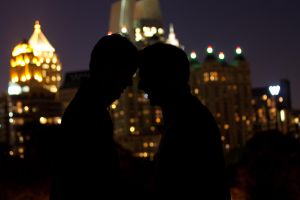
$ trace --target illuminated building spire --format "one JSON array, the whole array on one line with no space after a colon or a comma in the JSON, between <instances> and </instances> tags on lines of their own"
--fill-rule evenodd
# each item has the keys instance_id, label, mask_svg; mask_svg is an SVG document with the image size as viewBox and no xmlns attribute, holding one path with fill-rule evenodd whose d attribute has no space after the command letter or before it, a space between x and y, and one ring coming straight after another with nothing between
<instances>
[{"instance_id":1,"label":"illuminated building spire","mask_svg":"<svg viewBox=\"0 0 300 200\"><path fill-rule=\"evenodd\" d=\"M180 44L177 38L176 39L176 35L175 33L173 24L170 24L169 33L168 40L167 38L167 43L178 47L180 46Z\"/></svg>"},{"instance_id":2,"label":"illuminated building spire","mask_svg":"<svg viewBox=\"0 0 300 200\"><path fill-rule=\"evenodd\" d=\"M29 40L29 43L34 50L34 54L36 55L41 53L44 52L51 53L55 52L55 50L53 46L50 43L42 31L41 26L39 22L40 21L36 21L34 27L34 31L32 35Z\"/></svg>"}]
</instances>

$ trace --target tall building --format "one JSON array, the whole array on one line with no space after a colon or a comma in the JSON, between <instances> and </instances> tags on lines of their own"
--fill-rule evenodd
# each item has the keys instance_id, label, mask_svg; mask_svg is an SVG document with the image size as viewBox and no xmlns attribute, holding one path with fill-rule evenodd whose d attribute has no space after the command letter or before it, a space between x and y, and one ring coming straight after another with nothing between
<instances>
[{"instance_id":1,"label":"tall building","mask_svg":"<svg viewBox=\"0 0 300 200\"><path fill-rule=\"evenodd\" d=\"M133 79L133 86L126 89L119 100L115 102L111 105L111 114L113 119L115 131L114 131L115 139L124 147L132 152L136 156L146 158L153 158L158 146L161 134L162 126L162 114L159 108L150 106L147 94L137 89L138 79L138 74ZM109 32L112 33L118 32L126 35L135 43L138 48L143 48L148 45L158 41L165 41L161 14L160 5L158 0L121 0L116 2L112 5Z\"/></svg>"},{"instance_id":2,"label":"tall building","mask_svg":"<svg viewBox=\"0 0 300 200\"><path fill-rule=\"evenodd\" d=\"M30 85L40 85L51 92L56 93L60 85L61 77L61 64L58 57L55 52L55 50L49 42L45 36L42 31L41 26L37 20L34 26L34 31L32 35L28 41L24 40L14 48L12 52L10 72L10 83L17 84L26 89L24 90L30 89Z\"/></svg>"},{"instance_id":3,"label":"tall building","mask_svg":"<svg viewBox=\"0 0 300 200\"><path fill-rule=\"evenodd\" d=\"M290 82L285 79L281 79L278 85L255 88L252 91L253 97L252 102L255 116L254 131L258 132L273 129L277 129L281 131L286 134L295 129L294 125L297 118L297 115L294 116L292 109L290 87ZM275 88L274 89L276 93L272 94L271 92L273 92L271 88Z\"/></svg>"},{"instance_id":4,"label":"tall building","mask_svg":"<svg viewBox=\"0 0 300 200\"><path fill-rule=\"evenodd\" d=\"M193 52L191 55L191 72L190 83L193 94L199 98L204 105L206 105L214 116L219 126L224 147L228 151L236 147L243 145L252 134L252 121L253 123L251 100L251 92L250 69L249 65L242 53L242 50L238 47L236 50L236 54L233 63L227 64L224 53L220 52L219 57L215 56L213 48L210 45L207 49L207 55L204 61L201 64L197 59L197 55Z\"/></svg>"},{"instance_id":5,"label":"tall building","mask_svg":"<svg viewBox=\"0 0 300 200\"><path fill-rule=\"evenodd\" d=\"M32 135L36 134L33 128L35 128L39 125L58 125L61 121L62 108L61 103L56 100L56 94L60 85L61 77L61 64L57 56L53 47L49 42L41 30L41 26L37 20L34 26L34 31L29 40L25 40L19 44L13 49L12 53L10 71L10 80L8 89L7 104L7 109L8 125L6 128L9 134L8 141L12 148L9 155L24 157L27 143L31 140Z\"/></svg>"}]
</instances>

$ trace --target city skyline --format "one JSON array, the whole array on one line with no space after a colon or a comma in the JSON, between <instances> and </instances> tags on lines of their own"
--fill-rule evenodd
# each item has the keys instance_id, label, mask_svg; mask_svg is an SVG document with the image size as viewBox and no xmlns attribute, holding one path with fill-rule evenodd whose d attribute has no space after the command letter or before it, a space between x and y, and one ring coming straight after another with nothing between
<instances>
[{"instance_id":1,"label":"city skyline","mask_svg":"<svg viewBox=\"0 0 300 200\"><path fill-rule=\"evenodd\" d=\"M271 1L263 2L253 1L245 4L237 1L233 3L212 1L208 2L189 1L189 5L182 1L166 1L160 1L163 16L165 31L168 32L168 24L173 22L177 37L188 53L193 50L197 51L200 61L204 58L207 45L213 45L217 52L224 51L229 62L234 55L235 48L238 44L243 48L246 57L251 64L251 75L253 87L277 84L281 78L287 78L291 81L292 89L293 107L300 108L300 94L297 94L297 87L300 83L297 77L298 72L296 55L300 48L296 45L299 41L300 28L296 25L300 22L300 17L296 10L298 2L293 1L288 4L281 1ZM73 3L46 0L29 5L22 1L18 2L19 7L12 7L17 2L5 2L0 10L1 26L6 28L0 32L0 68L0 92L6 91L9 74L9 64L12 48L24 38L30 38L35 20L40 20L44 31L50 42L55 46L63 66L63 72L75 71L87 69L91 50L96 41L107 33L110 9L113 0L109 0L98 2L94 1L88 3L81 1ZM14 15L10 13L17 13L20 15ZM18 16L23 16L21 21Z\"/></svg>"}]
</instances>

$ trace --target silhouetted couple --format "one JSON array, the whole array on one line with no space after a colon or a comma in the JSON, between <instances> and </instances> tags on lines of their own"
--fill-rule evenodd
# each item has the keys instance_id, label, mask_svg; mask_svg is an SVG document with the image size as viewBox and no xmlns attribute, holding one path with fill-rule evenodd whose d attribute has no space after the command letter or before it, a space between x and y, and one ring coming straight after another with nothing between
<instances>
[{"instance_id":1,"label":"silhouetted couple","mask_svg":"<svg viewBox=\"0 0 300 200\"><path fill-rule=\"evenodd\" d=\"M159 199L165 198L226 200L230 198L225 171L223 153L219 130L213 117L206 107L202 105L198 99L191 94L189 84L189 61L184 51L174 46L161 43L157 43L149 46L139 52L129 40L121 35L114 34L102 38L93 49L90 64L90 78L83 81L76 95L64 113L61 126L62 130L57 145L56 161L54 167L54 182L50 200L83 199L113 199L122 197L146 199L150 196L137 196L136 194L142 195L134 187L129 191L124 191L125 186L122 178L122 172L120 168L118 150L113 138L113 125L108 110L109 106L118 99L126 87L132 84L132 78L139 66L139 88L147 93L151 104L160 106L163 112L165 130L162 136L156 160L156 170L155 188L151 196Z\"/></svg>"}]
</instances>

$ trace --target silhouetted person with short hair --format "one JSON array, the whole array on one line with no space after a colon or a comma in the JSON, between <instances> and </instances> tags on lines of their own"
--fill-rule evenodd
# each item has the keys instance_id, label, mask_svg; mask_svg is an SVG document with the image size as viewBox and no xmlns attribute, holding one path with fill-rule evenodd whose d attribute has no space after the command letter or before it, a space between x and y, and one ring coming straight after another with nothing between
<instances>
[{"instance_id":1,"label":"silhouetted person with short hair","mask_svg":"<svg viewBox=\"0 0 300 200\"><path fill-rule=\"evenodd\" d=\"M137 48L126 38L118 34L115 34L101 38L92 51L89 68L90 68L90 78L82 81L79 90L67 108L62 118L61 133L57 137L56 151L53 175L54 179L50 197L51 200L55 200L80 199L84 200L99 199L114 199L119 194L120 184L120 174L119 163L116 144L113 139L113 125L108 110L109 106L118 98L126 87L132 84L132 78L137 68Z\"/></svg>"},{"instance_id":2,"label":"silhouetted person with short hair","mask_svg":"<svg viewBox=\"0 0 300 200\"><path fill-rule=\"evenodd\" d=\"M151 105L161 106L165 125L165 131L162 136L157 157L157 165L158 175L157 179L158 191L158 197L163 197L167 199L175 198L186 199L200 199L223 200L230 200L230 195L227 180L225 174L225 168L223 151L221 141L221 136L217 125L213 117L209 111L197 98L192 95L188 84L189 78L189 61L184 51L174 46L161 43L157 43L143 49L140 53L140 60L141 60L139 72L140 77L139 88L143 90L148 94Z\"/></svg>"}]
</instances>

